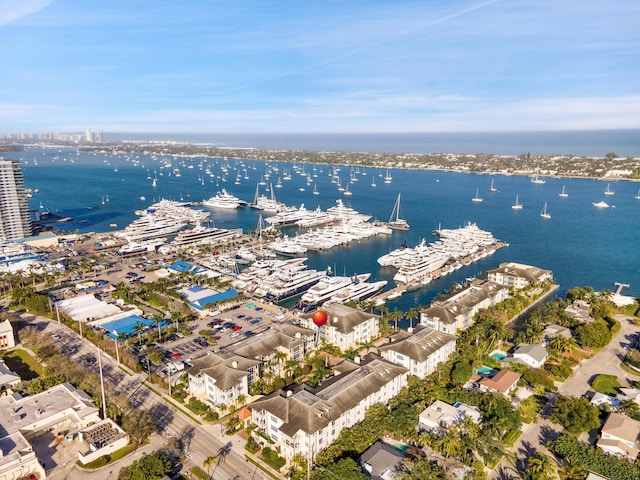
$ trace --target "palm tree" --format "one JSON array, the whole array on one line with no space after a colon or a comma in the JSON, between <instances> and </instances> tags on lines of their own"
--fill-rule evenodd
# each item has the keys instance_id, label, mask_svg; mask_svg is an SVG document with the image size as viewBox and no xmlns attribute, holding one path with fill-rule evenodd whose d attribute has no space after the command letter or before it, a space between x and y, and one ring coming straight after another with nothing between
<instances>
[{"instance_id":1,"label":"palm tree","mask_svg":"<svg viewBox=\"0 0 640 480\"><path fill-rule=\"evenodd\" d=\"M158 338L161 339L161 326L164 321L164 319L161 315L157 314L155 314L150 320L153 324L157 326L158 330Z\"/></svg>"},{"instance_id":2,"label":"palm tree","mask_svg":"<svg viewBox=\"0 0 640 480\"><path fill-rule=\"evenodd\" d=\"M393 321L394 319L394 331L398 331L398 321L404 316L403 312L399 311L396 307L392 313L388 315Z\"/></svg>"},{"instance_id":3,"label":"palm tree","mask_svg":"<svg viewBox=\"0 0 640 480\"><path fill-rule=\"evenodd\" d=\"M128 336L126 332L119 332L114 338L116 350L117 362L118 366L120 363L119 346L119 342L127 338Z\"/></svg>"},{"instance_id":4,"label":"palm tree","mask_svg":"<svg viewBox=\"0 0 640 480\"><path fill-rule=\"evenodd\" d=\"M534 480L551 480L556 477L557 467L555 461L550 456L540 452L536 452L529 460L528 469Z\"/></svg>"},{"instance_id":5,"label":"palm tree","mask_svg":"<svg viewBox=\"0 0 640 480\"><path fill-rule=\"evenodd\" d=\"M209 478L211 479L211 467L216 463L217 459L217 457L213 455L209 456L203 460L203 467L207 469L207 473L209 474Z\"/></svg>"},{"instance_id":6,"label":"palm tree","mask_svg":"<svg viewBox=\"0 0 640 480\"><path fill-rule=\"evenodd\" d=\"M420 310L419 308L414 306L409 309L406 315L406 316L410 321L410 327L413 328L413 321L414 319L418 319L420 315Z\"/></svg>"},{"instance_id":7,"label":"palm tree","mask_svg":"<svg viewBox=\"0 0 640 480\"><path fill-rule=\"evenodd\" d=\"M583 480L586 476L586 471L584 467L579 463L575 460L571 460L565 461L563 465L560 470L560 477L564 480Z\"/></svg>"},{"instance_id":8,"label":"palm tree","mask_svg":"<svg viewBox=\"0 0 640 480\"><path fill-rule=\"evenodd\" d=\"M139 342L139 345L141 345L141 334L146 328L146 326L142 323L138 321L134 327L133 326L133 331L137 334Z\"/></svg>"}]
</instances>

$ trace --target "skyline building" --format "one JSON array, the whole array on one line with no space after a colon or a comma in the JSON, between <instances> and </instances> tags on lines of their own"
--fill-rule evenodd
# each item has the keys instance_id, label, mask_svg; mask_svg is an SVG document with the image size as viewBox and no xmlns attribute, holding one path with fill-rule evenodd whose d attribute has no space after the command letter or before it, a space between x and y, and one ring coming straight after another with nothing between
<instances>
[{"instance_id":1,"label":"skyline building","mask_svg":"<svg viewBox=\"0 0 640 480\"><path fill-rule=\"evenodd\" d=\"M0 156L0 241L7 240L13 240L31 236L33 231L27 197L27 193L25 187L20 163L16 160L7 160Z\"/></svg>"}]
</instances>

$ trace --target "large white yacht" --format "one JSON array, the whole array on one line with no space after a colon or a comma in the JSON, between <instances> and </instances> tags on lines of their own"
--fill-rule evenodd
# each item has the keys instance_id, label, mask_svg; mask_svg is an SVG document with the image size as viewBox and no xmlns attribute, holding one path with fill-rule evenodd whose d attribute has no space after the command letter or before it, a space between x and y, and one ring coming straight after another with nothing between
<instances>
[{"instance_id":1,"label":"large white yacht","mask_svg":"<svg viewBox=\"0 0 640 480\"><path fill-rule=\"evenodd\" d=\"M318 306L325 302L340 291L351 285L367 281L370 277L370 273L352 276L339 276L327 277L323 279L304 293L301 298L300 305L303 310L309 310Z\"/></svg>"},{"instance_id":2,"label":"large white yacht","mask_svg":"<svg viewBox=\"0 0 640 480\"><path fill-rule=\"evenodd\" d=\"M222 191L216 193L216 195L208 199L203 201L203 205L211 208L230 209L236 209L246 204L247 203L230 194L224 189L220 190Z\"/></svg>"},{"instance_id":3,"label":"large white yacht","mask_svg":"<svg viewBox=\"0 0 640 480\"><path fill-rule=\"evenodd\" d=\"M330 300L331 302L344 303L352 300L357 302L365 300L374 295L385 287L388 282L384 280L371 283L365 282L352 284L333 295Z\"/></svg>"},{"instance_id":4,"label":"large white yacht","mask_svg":"<svg viewBox=\"0 0 640 480\"><path fill-rule=\"evenodd\" d=\"M181 231L174 240L173 245L180 247L197 244L222 244L241 237L242 235L242 229L232 229L230 230L218 228L210 228L199 225L192 229Z\"/></svg>"},{"instance_id":5,"label":"large white yacht","mask_svg":"<svg viewBox=\"0 0 640 480\"><path fill-rule=\"evenodd\" d=\"M394 276L393 281L401 283L410 283L416 280L420 280L440 268L449 260L448 256L436 254L416 258L415 261L403 265Z\"/></svg>"}]
</instances>

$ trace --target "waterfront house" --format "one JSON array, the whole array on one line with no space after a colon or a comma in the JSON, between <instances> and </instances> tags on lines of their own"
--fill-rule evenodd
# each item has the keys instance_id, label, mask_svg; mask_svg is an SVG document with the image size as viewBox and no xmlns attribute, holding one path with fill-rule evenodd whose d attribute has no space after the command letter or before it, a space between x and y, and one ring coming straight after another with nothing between
<instances>
[{"instance_id":1,"label":"waterfront house","mask_svg":"<svg viewBox=\"0 0 640 480\"><path fill-rule=\"evenodd\" d=\"M503 369L490 378L483 378L478 382L481 390L486 391L493 391L508 395L516 389L519 378L520 379L521 375L515 372L505 369Z\"/></svg>"},{"instance_id":2,"label":"waterfront house","mask_svg":"<svg viewBox=\"0 0 640 480\"><path fill-rule=\"evenodd\" d=\"M8 368L4 360L0 358L0 396L7 394L12 392L12 390L17 384L21 382L20 376Z\"/></svg>"},{"instance_id":3,"label":"waterfront house","mask_svg":"<svg viewBox=\"0 0 640 480\"><path fill-rule=\"evenodd\" d=\"M434 372L439 364L447 361L450 355L455 351L456 343L456 337L452 335L419 325L412 333L402 330L397 331L389 337L390 343L379 348L381 356L391 362L402 366L408 369L410 374L423 378Z\"/></svg>"},{"instance_id":4,"label":"waterfront house","mask_svg":"<svg viewBox=\"0 0 640 480\"><path fill-rule=\"evenodd\" d=\"M578 320L582 322L591 322L595 320L590 314L590 304L585 301L580 299L576 299L573 303L565 308L564 312L571 317Z\"/></svg>"},{"instance_id":5,"label":"waterfront house","mask_svg":"<svg viewBox=\"0 0 640 480\"><path fill-rule=\"evenodd\" d=\"M615 412L611 412L602 428L600 439L597 441L596 446L607 453L635 461L640 450L640 443L637 441L640 434L640 422L632 419L626 416Z\"/></svg>"},{"instance_id":6,"label":"waterfront house","mask_svg":"<svg viewBox=\"0 0 640 480\"><path fill-rule=\"evenodd\" d=\"M535 266L528 265L511 262L502 263L496 268L487 270L488 280L504 286L511 287L515 289L522 289L530 285L537 283L541 283L548 280L553 280L553 273L549 270L545 270Z\"/></svg>"},{"instance_id":7,"label":"waterfront house","mask_svg":"<svg viewBox=\"0 0 640 480\"><path fill-rule=\"evenodd\" d=\"M434 301L429 307L420 311L420 324L442 332L454 335L460 330L465 330L473 324L473 318L479 310L493 306L507 299L509 294L509 288L490 281L474 281L467 286L457 291L445 299Z\"/></svg>"},{"instance_id":8,"label":"waterfront house","mask_svg":"<svg viewBox=\"0 0 640 480\"><path fill-rule=\"evenodd\" d=\"M476 407L467 405L459 402L453 405L437 400L419 414L419 429L435 432L452 428L461 423L468 417L476 424L480 424L482 416L480 410Z\"/></svg>"},{"instance_id":9,"label":"waterfront house","mask_svg":"<svg viewBox=\"0 0 640 480\"><path fill-rule=\"evenodd\" d=\"M324 342L338 346L341 351L345 351L376 338L379 336L379 316L377 315L336 303L323 305L322 310L327 314L327 321L325 325L318 327L313 323L312 315L303 316L301 320L301 325L318 332L318 338L319 342Z\"/></svg>"},{"instance_id":10,"label":"waterfront house","mask_svg":"<svg viewBox=\"0 0 640 480\"><path fill-rule=\"evenodd\" d=\"M621 403L619 399L596 391L591 399L591 404L597 407L604 406L606 405L612 408L617 408Z\"/></svg>"},{"instance_id":11,"label":"waterfront house","mask_svg":"<svg viewBox=\"0 0 640 480\"><path fill-rule=\"evenodd\" d=\"M275 442L275 448L279 448L282 456L290 460L298 454L312 461L319 452L334 442L342 430L350 427L363 420L368 408L377 403L386 403L400 392L403 387L407 385L408 370L374 355L369 355L355 362L345 361L337 372L341 372L315 389L305 385L299 386L291 390L275 392L250 404L253 422Z\"/></svg>"}]
</instances>

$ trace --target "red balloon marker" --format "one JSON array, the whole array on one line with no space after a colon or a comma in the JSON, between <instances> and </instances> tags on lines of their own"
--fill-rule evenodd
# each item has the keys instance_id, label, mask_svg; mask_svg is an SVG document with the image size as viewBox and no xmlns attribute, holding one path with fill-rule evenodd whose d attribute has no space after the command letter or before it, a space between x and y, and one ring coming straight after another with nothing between
<instances>
[{"instance_id":1,"label":"red balloon marker","mask_svg":"<svg viewBox=\"0 0 640 480\"><path fill-rule=\"evenodd\" d=\"M313 322L316 326L321 327L327 323L328 318L326 312L322 311L323 310L318 310L313 314L312 318Z\"/></svg>"}]
</instances>

